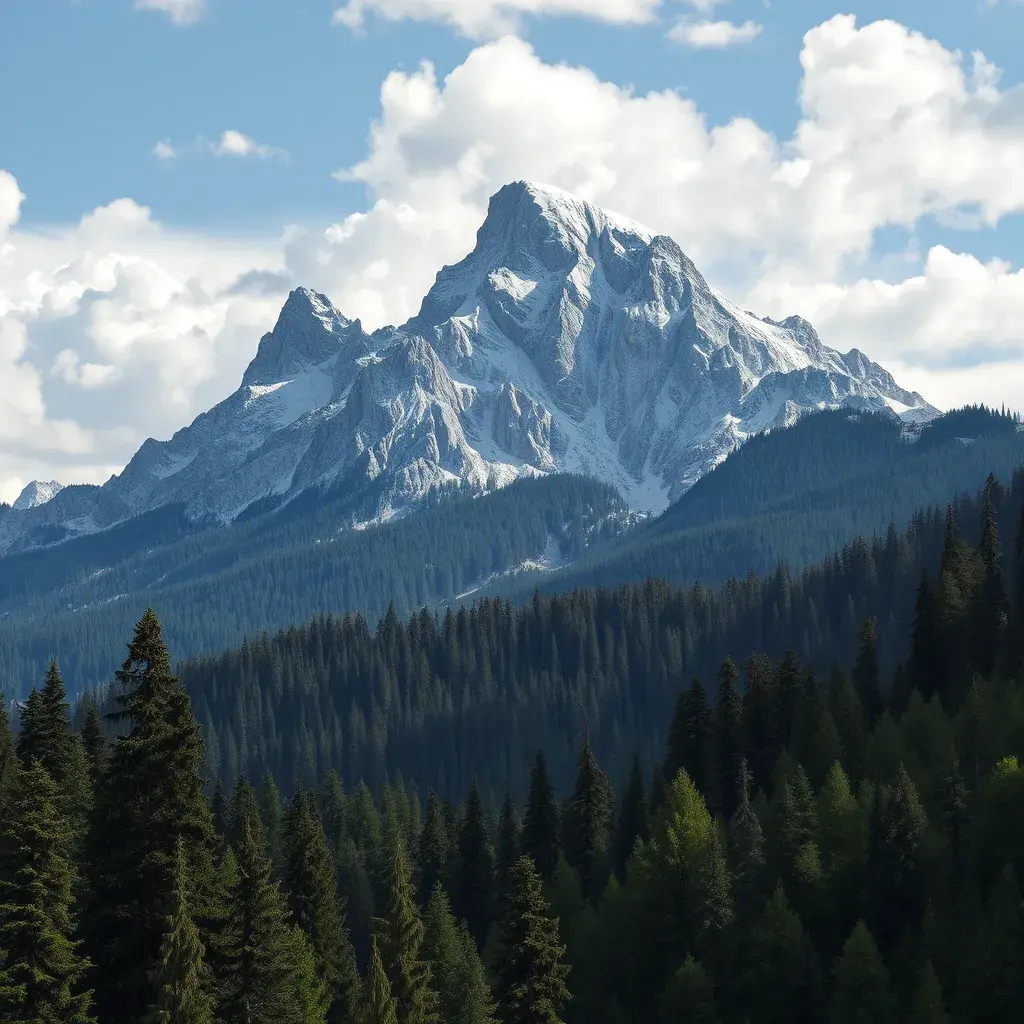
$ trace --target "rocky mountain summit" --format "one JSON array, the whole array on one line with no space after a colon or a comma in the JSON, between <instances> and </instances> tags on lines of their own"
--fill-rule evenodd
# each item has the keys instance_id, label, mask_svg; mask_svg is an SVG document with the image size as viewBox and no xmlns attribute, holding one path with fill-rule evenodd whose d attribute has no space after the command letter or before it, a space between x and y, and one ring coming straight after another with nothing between
<instances>
[{"instance_id":1,"label":"rocky mountain summit","mask_svg":"<svg viewBox=\"0 0 1024 1024\"><path fill-rule=\"evenodd\" d=\"M483 492L524 476L571 470L611 482L636 509L660 512L751 434L793 421L807 410L841 406L887 411L912 422L932 418L938 411L857 350L844 354L825 347L807 321L758 319L713 292L676 242L552 187L517 181L494 194L473 251L459 263L441 270L415 318L369 334L320 294L301 288L291 293L272 332L263 337L237 391L166 441L147 440L122 473L100 487L36 484L0 515L0 550L29 547L106 527L142 512L179 502L195 521L228 523L259 501L268 508L312 489L345 489L358 519L375 522L401 512L441 485L463 485Z\"/></svg>"}]
</instances>

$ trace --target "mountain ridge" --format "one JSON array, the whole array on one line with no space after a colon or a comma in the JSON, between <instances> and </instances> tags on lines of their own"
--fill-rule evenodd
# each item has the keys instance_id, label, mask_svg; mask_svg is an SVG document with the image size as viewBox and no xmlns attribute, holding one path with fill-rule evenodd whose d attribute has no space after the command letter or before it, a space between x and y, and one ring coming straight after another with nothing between
<instances>
[{"instance_id":1,"label":"mountain ridge","mask_svg":"<svg viewBox=\"0 0 1024 1024\"><path fill-rule=\"evenodd\" d=\"M362 519L377 522L402 513L431 491L458 483L483 493L522 477L561 471L593 476L615 487L637 509L659 513L750 435L793 421L805 410L839 406L891 411L908 420L930 419L938 411L857 350L842 354L824 346L807 320L761 320L714 292L675 241L551 186L515 181L494 194L472 250L461 262L440 269L417 314L405 324L368 333L321 294L301 287L291 291L272 331L263 336L236 392L164 441L146 440L124 470L101 487L67 488L45 503L0 514L0 551L23 549L94 531L165 504L183 502L189 517L199 523L227 523L258 503L280 504L307 490L340 488L368 498Z\"/></svg>"}]
</instances>

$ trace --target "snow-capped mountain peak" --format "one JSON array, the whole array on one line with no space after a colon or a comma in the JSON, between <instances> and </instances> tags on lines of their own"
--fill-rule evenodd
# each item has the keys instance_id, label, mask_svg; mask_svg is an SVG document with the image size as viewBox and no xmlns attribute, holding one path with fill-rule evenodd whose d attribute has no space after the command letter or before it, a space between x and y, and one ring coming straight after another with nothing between
<instances>
[{"instance_id":1,"label":"snow-capped mountain peak","mask_svg":"<svg viewBox=\"0 0 1024 1024\"><path fill-rule=\"evenodd\" d=\"M16 510L27 510L41 506L50 501L63 489L64 485L57 481L43 481L33 480L25 487L11 507Z\"/></svg>"},{"instance_id":2,"label":"snow-capped mountain peak","mask_svg":"<svg viewBox=\"0 0 1024 1024\"><path fill-rule=\"evenodd\" d=\"M290 294L272 331L263 337L237 391L166 442L147 441L121 474L100 488L74 488L72 497L0 518L0 550L10 546L34 526L63 524L68 533L93 530L168 502L181 502L193 519L229 521L258 500L284 501L311 488L343 489L366 520L402 511L438 485L460 484L481 491L527 475L571 470L609 481L635 508L659 512L752 433L791 422L805 410L847 405L922 420L937 413L922 397L901 389L887 372L857 350L842 355L824 345L810 324L795 315L777 323L743 310L712 290L676 241L551 186L521 181L506 185L492 197L472 253L440 271L415 317L403 326L368 334L320 294L300 287Z\"/></svg>"}]
</instances>

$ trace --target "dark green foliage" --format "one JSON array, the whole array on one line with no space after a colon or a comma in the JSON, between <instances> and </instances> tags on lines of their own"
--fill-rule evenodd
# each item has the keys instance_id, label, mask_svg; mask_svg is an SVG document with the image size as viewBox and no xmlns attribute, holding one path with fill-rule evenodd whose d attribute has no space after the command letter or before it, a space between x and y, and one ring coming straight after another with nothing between
<instances>
[{"instance_id":1,"label":"dark green foliage","mask_svg":"<svg viewBox=\"0 0 1024 1024\"><path fill-rule=\"evenodd\" d=\"M439 1016L438 1024L494 1024L494 1010L490 991L484 975L484 968L473 939L465 925L456 923L444 888L437 885L429 901L424 919L425 931L423 953L431 965L432 983L439 996L438 1012Z\"/></svg>"},{"instance_id":2,"label":"dark green foliage","mask_svg":"<svg viewBox=\"0 0 1024 1024\"><path fill-rule=\"evenodd\" d=\"M853 682L869 727L873 726L882 712L884 705L881 688L881 676L878 653L878 636L876 619L870 618L861 627L859 649L853 672Z\"/></svg>"},{"instance_id":3,"label":"dark green foliage","mask_svg":"<svg viewBox=\"0 0 1024 1024\"><path fill-rule=\"evenodd\" d=\"M880 956L873 937L864 922L860 921L855 927L843 948L842 954L835 966L830 1024L892 1024L896 1019L895 1009L889 986L889 976Z\"/></svg>"},{"instance_id":4,"label":"dark green foliage","mask_svg":"<svg viewBox=\"0 0 1024 1024\"><path fill-rule=\"evenodd\" d=\"M17 758L15 740L11 731L10 722L6 700L0 691L0 815L6 810L11 791L17 773Z\"/></svg>"},{"instance_id":5,"label":"dark green foliage","mask_svg":"<svg viewBox=\"0 0 1024 1024\"><path fill-rule=\"evenodd\" d=\"M594 898L600 894L611 870L611 845L613 836L615 797L610 781L599 765L589 742L585 742L580 753L577 774L572 793L565 804L563 815L563 844L567 862L577 873L583 898Z\"/></svg>"},{"instance_id":6,"label":"dark green foliage","mask_svg":"<svg viewBox=\"0 0 1024 1024\"><path fill-rule=\"evenodd\" d=\"M385 970L375 938L372 942L369 967L366 980L363 986L362 1012L359 1020L360 1024L398 1024L397 1009L386 971Z\"/></svg>"},{"instance_id":7,"label":"dark green foliage","mask_svg":"<svg viewBox=\"0 0 1024 1024\"><path fill-rule=\"evenodd\" d=\"M927 961L922 970L918 987L908 1024L950 1024L950 1018L945 1008L940 983L931 962Z\"/></svg>"},{"instance_id":8,"label":"dark green foliage","mask_svg":"<svg viewBox=\"0 0 1024 1024\"><path fill-rule=\"evenodd\" d=\"M210 994L212 982L203 944L193 919L188 900L186 860L183 847L179 841L176 857L171 908L154 978L156 1000L146 1024L212 1024L214 1005Z\"/></svg>"},{"instance_id":9,"label":"dark green foliage","mask_svg":"<svg viewBox=\"0 0 1024 1024\"><path fill-rule=\"evenodd\" d=\"M428 795L426 810L418 842L418 890L422 899L427 899L438 884L449 885L449 867L453 859L454 843L443 814L441 804L435 791L431 789Z\"/></svg>"},{"instance_id":10,"label":"dark green foliage","mask_svg":"<svg viewBox=\"0 0 1024 1024\"><path fill-rule=\"evenodd\" d=\"M727 860L732 880L737 912L741 920L746 924L751 920L759 905L764 883L766 864L763 830L750 802L745 760L741 765L741 787L739 797L739 806L729 822L727 838Z\"/></svg>"},{"instance_id":11,"label":"dark green foliage","mask_svg":"<svg viewBox=\"0 0 1024 1024\"><path fill-rule=\"evenodd\" d=\"M638 755L634 757L630 774L616 822L615 847L615 872L620 881L625 878L628 861L634 851L638 840L646 841L649 837L649 810L644 784L644 778Z\"/></svg>"},{"instance_id":12,"label":"dark green foliage","mask_svg":"<svg viewBox=\"0 0 1024 1024\"><path fill-rule=\"evenodd\" d=\"M520 855L519 829L516 806L510 794L506 794L499 816L495 858L495 912L500 916L507 893L512 871Z\"/></svg>"},{"instance_id":13,"label":"dark green foliage","mask_svg":"<svg viewBox=\"0 0 1024 1024\"><path fill-rule=\"evenodd\" d=\"M335 868L311 793L301 792L294 796L284 820L283 840L284 856L284 881L292 921L308 936L316 964L316 973L330 998L329 1023L340 1024L349 1019L357 1006L358 984L354 952L346 927L343 901L339 895Z\"/></svg>"},{"instance_id":14,"label":"dark green foliage","mask_svg":"<svg viewBox=\"0 0 1024 1024\"><path fill-rule=\"evenodd\" d=\"M37 759L62 793L70 782L73 743L70 731L70 710L66 691L56 662L51 660L42 689L32 691L22 710L20 734L18 740L18 752L25 766Z\"/></svg>"},{"instance_id":15,"label":"dark green foliage","mask_svg":"<svg viewBox=\"0 0 1024 1024\"><path fill-rule=\"evenodd\" d=\"M727 819L731 817L739 801L741 788L746 786L745 769L740 768L745 760L746 740L744 726L743 702L738 687L738 672L731 658L726 658L718 672L718 697L715 710L715 750L721 807Z\"/></svg>"},{"instance_id":16,"label":"dark green foliage","mask_svg":"<svg viewBox=\"0 0 1024 1024\"><path fill-rule=\"evenodd\" d=\"M698 678L694 676L687 690L679 692L668 734L668 748L663 769L663 775L666 782L671 782L681 770L685 771L700 791L710 795L713 791L714 754L714 715L709 705L705 688Z\"/></svg>"},{"instance_id":17,"label":"dark green foliage","mask_svg":"<svg viewBox=\"0 0 1024 1024\"><path fill-rule=\"evenodd\" d=\"M396 1006L398 1024L434 1024L437 1019L437 994L432 988L430 966L423 953L424 927L414 896L409 868L401 842L394 847L390 869L390 896L383 916L375 923L374 934Z\"/></svg>"},{"instance_id":18,"label":"dark green foliage","mask_svg":"<svg viewBox=\"0 0 1024 1024\"><path fill-rule=\"evenodd\" d=\"M549 910L542 893L540 876L530 857L521 857L513 870L509 892L500 926L498 951L495 969L495 990L499 1020L504 1024L561 1024L569 998L567 983L569 968L564 961L565 949L559 938L557 922L549 918Z\"/></svg>"},{"instance_id":19,"label":"dark green foliage","mask_svg":"<svg viewBox=\"0 0 1024 1024\"><path fill-rule=\"evenodd\" d=\"M166 911L172 899L177 841L182 840L187 858L188 890L196 901L197 914L212 877L213 829L202 783L203 744L187 695L171 672L169 657L156 616L148 611L138 624L122 669L118 673L118 721L123 731L116 741L98 788L88 863L91 894L85 931L95 968L92 976L100 1020L112 1020L115 1014L140 1018L155 1000L152 976L158 962Z\"/></svg>"},{"instance_id":20,"label":"dark green foliage","mask_svg":"<svg viewBox=\"0 0 1024 1024\"><path fill-rule=\"evenodd\" d=\"M39 761L34 759L17 773L0 839L0 948L5 954L3 968L6 979L0 986L0 1019L35 1024L92 1024L91 993L84 990L83 981L88 965L73 934L73 893L77 875L71 859L73 832L60 811L57 787Z\"/></svg>"},{"instance_id":21,"label":"dark green foliage","mask_svg":"<svg viewBox=\"0 0 1024 1024\"><path fill-rule=\"evenodd\" d=\"M658 1019L662 1024L719 1024L720 1019L713 983L707 972L692 955L688 955L681 967L675 972L660 1001L660 1011Z\"/></svg>"},{"instance_id":22,"label":"dark green foliage","mask_svg":"<svg viewBox=\"0 0 1024 1024\"><path fill-rule=\"evenodd\" d=\"M466 923L479 949L484 944L493 918L494 872L494 853L484 812L478 783L474 780L469 792L459 826L455 866L453 874L453 898L456 915Z\"/></svg>"},{"instance_id":23,"label":"dark green foliage","mask_svg":"<svg viewBox=\"0 0 1024 1024\"><path fill-rule=\"evenodd\" d=\"M272 876L272 867L265 851L265 839L257 821L250 820L244 823L238 852L237 877L228 895L230 909L227 925L226 959L220 980L223 1001L218 1015L227 1024L309 1024L297 997L301 978L300 952L284 896Z\"/></svg>"},{"instance_id":24,"label":"dark green foliage","mask_svg":"<svg viewBox=\"0 0 1024 1024\"><path fill-rule=\"evenodd\" d=\"M553 787L548 774L546 761L543 752L538 752L530 780L530 787L525 810L521 838L522 853L531 858L543 880L549 879L554 871L561 850L561 826Z\"/></svg>"}]
</instances>

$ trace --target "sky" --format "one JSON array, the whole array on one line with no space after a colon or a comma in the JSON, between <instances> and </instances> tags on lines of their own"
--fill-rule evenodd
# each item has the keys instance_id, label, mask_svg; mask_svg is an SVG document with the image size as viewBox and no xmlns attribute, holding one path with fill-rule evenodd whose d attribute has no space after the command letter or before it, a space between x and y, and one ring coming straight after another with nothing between
<instances>
[{"instance_id":1,"label":"sky","mask_svg":"<svg viewBox=\"0 0 1024 1024\"><path fill-rule=\"evenodd\" d=\"M860 0L548 0L0 0L0 500L13 500L31 478L96 483L119 471L146 437L165 438L233 391L292 286L316 287L369 329L410 317L439 269L470 251L490 195L509 180L528 179L555 184L675 238L716 289L761 316L803 315L832 348L860 348L941 408L979 401L1024 409L1024 46L1023 0Z\"/></svg>"}]
</instances>

